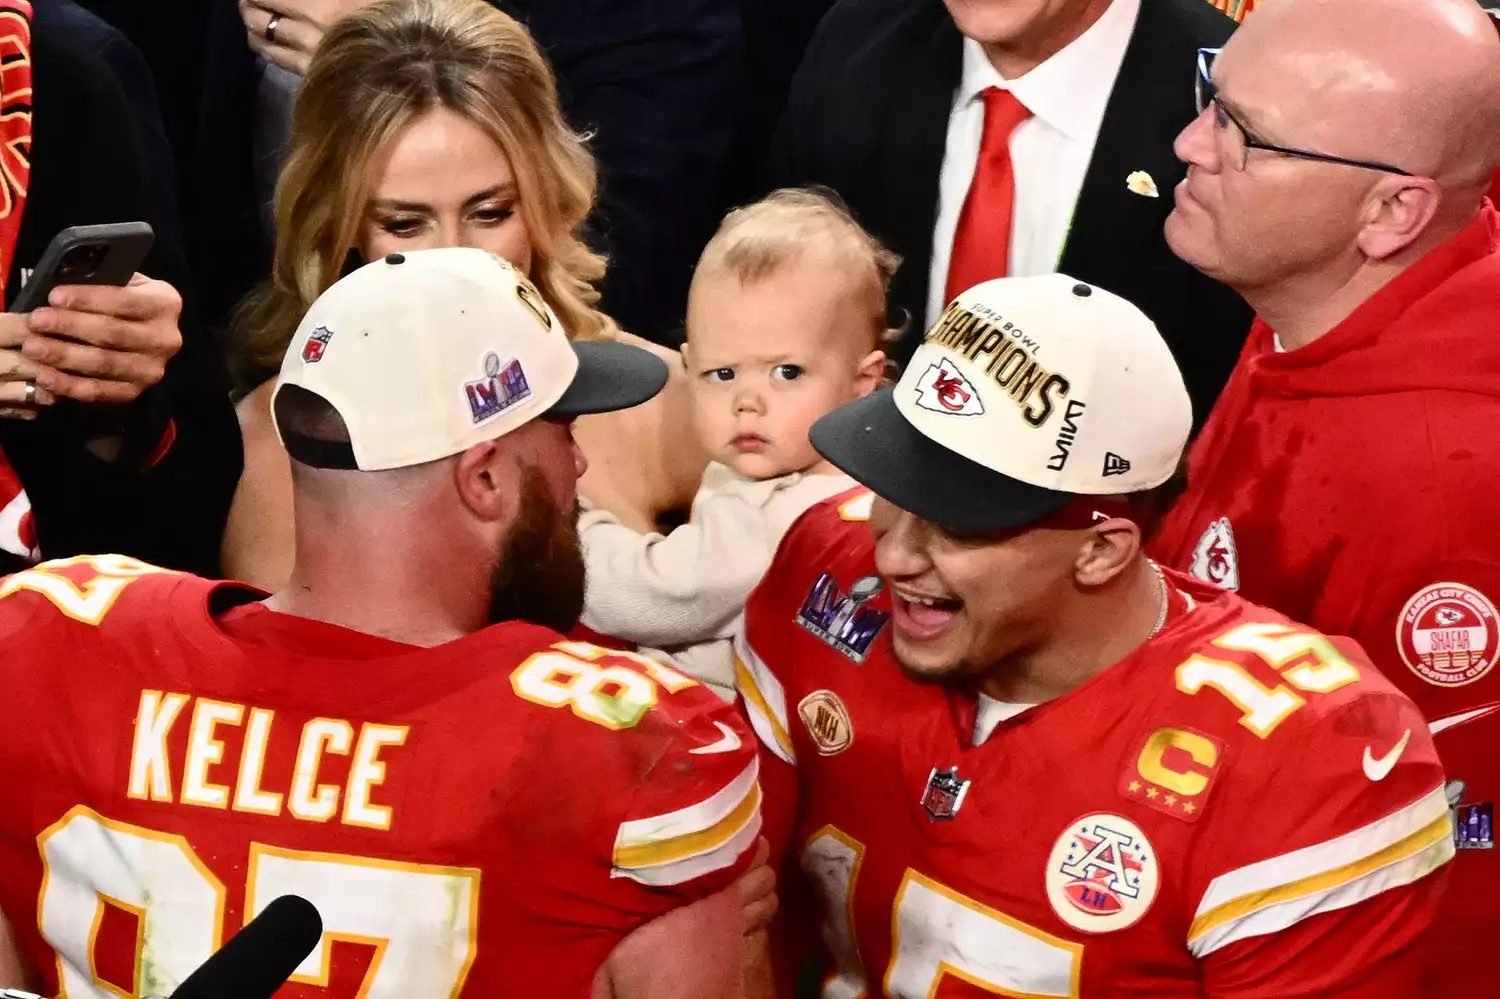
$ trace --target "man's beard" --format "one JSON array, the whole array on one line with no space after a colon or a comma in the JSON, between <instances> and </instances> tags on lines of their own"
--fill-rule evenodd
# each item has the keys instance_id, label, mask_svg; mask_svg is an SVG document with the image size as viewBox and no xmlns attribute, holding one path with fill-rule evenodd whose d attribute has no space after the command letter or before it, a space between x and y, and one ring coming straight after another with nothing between
<instances>
[{"instance_id":1,"label":"man's beard","mask_svg":"<svg viewBox=\"0 0 1500 999\"><path fill-rule=\"evenodd\" d=\"M523 474L520 513L506 540L493 574L489 621L495 623L512 620L527 621L566 634L577 624L582 612L585 593L585 567L577 525L577 511L561 513L541 473L528 467Z\"/></svg>"}]
</instances>

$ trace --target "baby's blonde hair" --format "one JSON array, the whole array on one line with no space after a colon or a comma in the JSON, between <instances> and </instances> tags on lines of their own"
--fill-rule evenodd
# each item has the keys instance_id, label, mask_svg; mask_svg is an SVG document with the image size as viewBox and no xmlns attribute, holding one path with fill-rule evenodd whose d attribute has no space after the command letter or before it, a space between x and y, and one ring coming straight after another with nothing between
<instances>
[{"instance_id":1,"label":"baby's blonde hair","mask_svg":"<svg viewBox=\"0 0 1500 999\"><path fill-rule=\"evenodd\" d=\"M867 316L871 335L870 349L880 349L902 331L888 327L887 298L890 282L901 260L864 229L834 192L825 188L799 189L779 189L758 202L729 212L704 250L695 273L695 283L701 275L728 273L746 286L797 262L813 248L827 254L849 279L852 298Z\"/></svg>"}]
</instances>

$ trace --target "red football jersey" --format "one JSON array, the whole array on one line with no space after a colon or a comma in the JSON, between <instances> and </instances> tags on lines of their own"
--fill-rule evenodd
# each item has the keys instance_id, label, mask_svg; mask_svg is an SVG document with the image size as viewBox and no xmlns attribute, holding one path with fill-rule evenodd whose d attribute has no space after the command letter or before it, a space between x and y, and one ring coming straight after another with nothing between
<instances>
[{"instance_id":1,"label":"red football jersey","mask_svg":"<svg viewBox=\"0 0 1500 999\"><path fill-rule=\"evenodd\" d=\"M500 625L436 648L421 649L264 611L284 628L309 632L301 649L233 637L211 612L222 604L252 602L258 595L114 556L53 562L0 581L0 676L21 725L0 746L0 904L53 993L83 998L170 992L232 933L278 895L293 893L311 900L324 918L324 940L279 995L390 998L475 996L588 997L597 969L632 928L725 886L747 863L760 828L758 764L749 732L727 704L692 680L647 660L609 652L521 622Z\"/></svg>"},{"instance_id":2,"label":"red football jersey","mask_svg":"<svg viewBox=\"0 0 1500 999\"><path fill-rule=\"evenodd\" d=\"M746 709L762 742L768 823L788 792L797 798L793 849L821 905L829 962L825 998L874 995L919 999L987 994L1071 997L1410 997L1415 974L1409 944L1432 918L1455 847L1437 754L1417 708L1374 670L1353 644L1319 635L1211 586L1168 572L1173 612L1161 632L1125 659L1066 696L1016 714L973 747L974 703L941 685L913 682L894 663L886 630L889 599L875 572L867 496L852 494L810 510L786 538L771 571L750 599L739 670Z\"/></svg>"}]
</instances>

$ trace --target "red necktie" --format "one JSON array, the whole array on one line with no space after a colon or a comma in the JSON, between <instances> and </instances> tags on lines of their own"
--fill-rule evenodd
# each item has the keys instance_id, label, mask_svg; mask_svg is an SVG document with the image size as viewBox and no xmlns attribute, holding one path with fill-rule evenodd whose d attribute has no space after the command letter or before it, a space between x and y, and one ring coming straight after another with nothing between
<instances>
[{"instance_id":1,"label":"red necktie","mask_svg":"<svg viewBox=\"0 0 1500 999\"><path fill-rule=\"evenodd\" d=\"M1014 198L1014 171L1009 149L1009 140L1016 127L1030 116L1030 111L1008 90L991 87L981 93L985 103L985 119L978 162L956 229L945 288L947 301L951 302L959 293L985 281L1006 276Z\"/></svg>"},{"instance_id":2,"label":"red necktie","mask_svg":"<svg viewBox=\"0 0 1500 999\"><path fill-rule=\"evenodd\" d=\"M28 0L0 0L0 300L3 300L5 279L11 270L29 182L32 98L30 25L32 10ZM37 556L34 524L29 500L10 463L0 451L0 549L34 560Z\"/></svg>"}]
</instances>

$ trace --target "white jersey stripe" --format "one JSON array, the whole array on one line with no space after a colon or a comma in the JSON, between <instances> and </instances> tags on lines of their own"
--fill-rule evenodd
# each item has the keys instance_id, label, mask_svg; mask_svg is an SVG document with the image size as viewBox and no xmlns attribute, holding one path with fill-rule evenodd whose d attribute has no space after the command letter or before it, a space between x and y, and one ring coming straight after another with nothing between
<instances>
[{"instance_id":1,"label":"white jersey stripe","mask_svg":"<svg viewBox=\"0 0 1500 999\"><path fill-rule=\"evenodd\" d=\"M1370 888L1394 877L1385 870L1395 867L1414 873L1406 881L1394 880L1388 887L1408 883L1446 862L1453 854L1452 828L1443 788L1439 786L1423 798L1377 821L1343 836L1221 875L1208 886L1188 933L1190 949L1197 955L1214 932L1232 924L1237 926L1253 914L1300 900L1304 918L1314 912L1349 904L1385 888ZM1224 945L1223 934L1217 934L1215 947Z\"/></svg>"},{"instance_id":2,"label":"white jersey stripe","mask_svg":"<svg viewBox=\"0 0 1500 999\"><path fill-rule=\"evenodd\" d=\"M712 829L735 811L747 797L758 793L758 759L753 759L735 779L708 798L696 804L661 815L624 822L619 827L615 850L669 842Z\"/></svg>"},{"instance_id":3,"label":"white jersey stripe","mask_svg":"<svg viewBox=\"0 0 1500 999\"><path fill-rule=\"evenodd\" d=\"M762 827L761 812L757 807L751 816L751 820L716 848L703 853L659 865L633 868L615 867L611 873L611 878L627 878L652 887L660 887L682 884L716 871L732 866L747 852L753 849Z\"/></svg>"},{"instance_id":4,"label":"white jersey stripe","mask_svg":"<svg viewBox=\"0 0 1500 999\"><path fill-rule=\"evenodd\" d=\"M737 683L752 726L762 743L775 755L786 763L795 765L795 753L789 733L786 697L784 689L741 634L736 636L734 646Z\"/></svg>"},{"instance_id":5,"label":"white jersey stripe","mask_svg":"<svg viewBox=\"0 0 1500 999\"><path fill-rule=\"evenodd\" d=\"M614 848L612 877L627 877L649 885L677 884L733 864L761 828L761 793L758 781L758 759L754 759L734 780L707 799L695 805L658 816L621 823Z\"/></svg>"},{"instance_id":6,"label":"white jersey stripe","mask_svg":"<svg viewBox=\"0 0 1500 999\"><path fill-rule=\"evenodd\" d=\"M1195 913L1195 922L1230 902L1340 869L1381 852L1427 827L1436 819L1447 815L1448 807L1443 787L1439 785L1422 798L1376 821L1342 836L1220 875L1210 883Z\"/></svg>"},{"instance_id":7,"label":"white jersey stripe","mask_svg":"<svg viewBox=\"0 0 1500 999\"><path fill-rule=\"evenodd\" d=\"M1379 894L1414 882L1430 874L1452 859L1455 853L1451 824L1446 823L1427 847L1397 862L1375 868L1364 875L1330 888L1272 903L1202 932L1189 941L1189 951L1200 960L1222 947L1242 939L1282 931L1309 917L1355 905Z\"/></svg>"}]
</instances>

